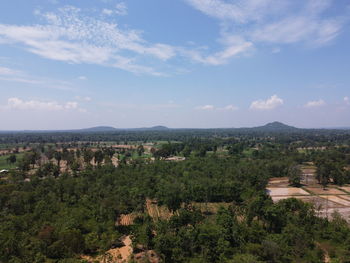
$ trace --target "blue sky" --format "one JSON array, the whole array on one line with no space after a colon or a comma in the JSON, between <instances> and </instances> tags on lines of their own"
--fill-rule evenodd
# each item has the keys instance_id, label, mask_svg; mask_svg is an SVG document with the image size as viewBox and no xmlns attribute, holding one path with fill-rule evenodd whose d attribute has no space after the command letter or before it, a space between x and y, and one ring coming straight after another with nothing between
<instances>
[{"instance_id":1,"label":"blue sky","mask_svg":"<svg viewBox=\"0 0 350 263\"><path fill-rule=\"evenodd\" d=\"M157 0L130 0L126 1L108 0L72 1L64 0L13 0L0 2L0 130L19 129L66 129L105 125L121 128L160 125L171 127L231 127L254 126L277 120L300 127L325 127L350 126L350 3L346 0L178 0L171 1Z\"/></svg>"}]
</instances>

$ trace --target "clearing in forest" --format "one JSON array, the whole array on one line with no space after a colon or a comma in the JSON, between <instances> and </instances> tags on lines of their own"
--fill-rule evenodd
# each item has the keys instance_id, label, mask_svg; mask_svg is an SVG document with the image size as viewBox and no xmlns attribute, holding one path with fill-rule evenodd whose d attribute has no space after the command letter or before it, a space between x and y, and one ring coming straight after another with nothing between
<instances>
[{"instance_id":1,"label":"clearing in forest","mask_svg":"<svg viewBox=\"0 0 350 263\"><path fill-rule=\"evenodd\" d=\"M302 187L292 187L288 184L288 177L270 178L267 188L268 193L274 202L289 198L295 198L314 205L317 215L321 217L330 217L334 212L338 212L343 218L350 222L350 185L340 186L331 185L324 189L318 182L316 178L316 167L311 163L301 166L302 174Z\"/></svg>"}]
</instances>

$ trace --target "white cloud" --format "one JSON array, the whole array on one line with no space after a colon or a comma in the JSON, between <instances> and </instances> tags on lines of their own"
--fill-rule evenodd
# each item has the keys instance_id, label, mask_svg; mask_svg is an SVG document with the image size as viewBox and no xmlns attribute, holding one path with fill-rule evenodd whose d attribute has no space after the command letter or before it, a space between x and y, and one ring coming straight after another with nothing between
<instances>
[{"instance_id":1,"label":"white cloud","mask_svg":"<svg viewBox=\"0 0 350 263\"><path fill-rule=\"evenodd\" d=\"M115 13L119 15L127 15L127 7L125 3L123 2L119 2L121 3L116 4L115 9Z\"/></svg>"},{"instance_id":2,"label":"white cloud","mask_svg":"<svg viewBox=\"0 0 350 263\"><path fill-rule=\"evenodd\" d=\"M250 109L259 110L271 110L276 108L284 103L283 100L276 95L274 95L272 96L266 100L261 100L253 101L250 106Z\"/></svg>"},{"instance_id":3,"label":"white cloud","mask_svg":"<svg viewBox=\"0 0 350 263\"><path fill-rule=\"evenodd\" d=\"M279 47L283 44L303 43L310 45L322 45L335 39L347 21L344 17L336 16L326 11L332 6L332 0L302 0L298 1L282 0L278 1L272 0L184 0L192 6L207 15L219 20L220 29L218 41L220 47L214 51L210 48L205 49L191 45L186 47L175 46L164 43L150 42L145 39L142 31L133 29L115 22L115 15L127 15L127 7L125 2L119 2L115 5L98 11L94 11L67 6L54 12L47 12L37 11L36 15L40 16L42 24L26 25L20 25L0 24L0 44L6 44L17 45L26 50L43 58L77 64L84 63L112 67L138 74L147 74L157 76L168 75L156 68L159 64L181 56L186 60L207 65L221 65L227 63L235 57L248 54L260 46ZM92 12L103 12L99 16Z\"/></svg>"},{"instance_id":4,"label":"white cloud","mask_svg":"<svg viewBox=\"0 0 350 263\"><path fill-rule=\"evenodd\" d=\"M16 75L20 72L6 67L1 67L0 65L0 75L10 76L12 75Z\"/></svg>"},{"instance_id":5,"label":"white cloud","mask_svg":"<svg viewBox=\"0 0 350 263\"><path fill-rule=\"evenodd\" d=\"M165 61L175 56L175 48L169 45L158 43L149 43L143 39L140 31L129 29L122 29L116 24L104 20L100 20L84 14L80 9L73 7L60 8L58 13L49 13L41 14L46 20L47 23L43 25L23 26L0 24L0 42L13 44L18 43L24 46L26 50L45 58L72 63L80 63L95 64L119 68L125 70L135 73L143 73L155 75L162 75L150 66L138 65L138 56L146 56ZM130 52L135 55L132 58ZM126 52L128 55L122 55Z\"/></svg>"},{"instance_id":6,"label":"white cloud","mask_svg":"<svg viewBox=\"0 0 350 263\"><path fill-rule=\"evenodd\" d=\"M87 77L85 76L79 76L78 79L81 80L87 80Z\"/></svg>"},{"instance_id":7,"label":"white cloud","mask_svg":"<svg viewBox=\"0 0 350 263\"><path fill-rule=\"evenodd\" d=\"M116 4L114 9L109 9L105 8L102 10L102 14L109 16L114 15L127 15L127 7L125 3L123 2L121 2Z\"/></svg>"},{"instance_id":8,"label":"white cloud","mask_svg":"<svg viewBox=\"0 0 350 263\"><path fill-rule=\"evenodd\" d=\"M342 20L316 20L312 17L302 16L296 16L294 17L289 17L285 19L272 23L267 24L262 27L256 28L251 34L252 39L256 41L270 43L281 43L288 44L292 43L303 42L311 44L323 44L328 42L335 38L339 33L342 27Z\"/></svg>"},{"instance_id":9,"label":"white cloud","mask_svg":"<svg viewBox=\"0 0 350 263\"><path fill-rule=\"evenodd\" d=\"M315 101L310 101L305 104L304 107L309 108L324 106L326 104L324 100L320 99Z\"/></svg>"},{"instance_id":10,"label":"white cloud","mask_svg":"<svg viewBox=\"0 0 350 263\"><path fill-rule=\"evenodd\" d=\"M70 83L66 81L51 79L47 78L37 77L22 71L5 67L0 67L0 81L16 82L33 85L36 87L39 87L47 89L70 90L74 90L74 89Z\"/></svg>"},{"instance_id":11,"label":"white cloud","mask_svg":"<svg viewBox=\"0 0 350 263\"><path fill-rule=\"evenodd\" d=\"M349 97L345 96L343 99L346 104L349 105L350 105L350 101Z\"/></svg>"},{"instance_id":12,"label":"white cloud","mask_svg":"<svg viewBox=\"0 0 350 263\"><path fill-rule=\"evenodd\" d=\"M239 108L236 106L232 105L228 105L226 106L222 109L230 111L236 110Z\"/></svg>"},{"instance_id":13,"label":"white cloud","mask_svg":"<svg viewBox=\"0 0 350 263\"><path fill-rule=\"evenodd\" d=\"M108 16L113 14L114 13L113 10L109 9L103 9L102 12L104 15L108 15Z\"/></svg>"},{"instance_id":14,"label":"white cloud","mask_svg":"<svg viewBox=\"0 0 350 263\"><path fill-rule=\"evenodd\" d=\"M321 45L327 43L336 38L345 24L346 21L345 16L325 15L326 11L331 8L334 1L330 0L308 0L296 1L282 0L278 1L272 0L238 0L234 1L222 0L186 0L191 6L205 14L219 20L221 28L221 34L223 38L228 35L235 36L239 36L246 41L255 44L259 43L280 44L303 43L310 45Z\"/></svg>"},{"instance_id":15,"label":"white cloud","mask_svg":"<svg viewBox=\"0 0 350 263\"><path fill-rule=\"evenodd\" d=\"M79 107L77 102L72 101L61 104L55 101L48 101L30 100L26 101L16 97L12 97L7 100L7 104L4 108L8 109L23 110L40 110L51 111L72 110L81 110Z\"/></svg>"},{"instance_id":16,"label":"white cloud","mask_svg":"<svg viewBox=\"0 0 350 263\"><path fill-rule=\"evenodd\" d=\"M194 108L197 110L211 110L209 111L213 110L228 111L233 111L238 109L239 108L233 105L228 105L224 107L216 107L213 105L205 105L203 106L198 106Z\"/></svg>"},{"instance_id":17,"label":"white cloud","mask_svg":"<svg viewBox=\"0 0 350 263\"><path fill-rule=\"evenodd\" d=\"M231 36L226 38L221 41L225 45L223 50L210 55L205 56L201 52L194 50L184 50L183 52L193 60L204 64L213 65L221 65L227 63L231 58L248 52L252 50L253 46L251 42L246 41L240 37L236 36Z\"/></svg>"},{"instance_id":18,"label":"white cloud","mask_svg":"<svg viewBox=\"0 0 350 263\"><path fill-rule=\"evenodd\" d=\"M102 9L103 16L94 16L84 10L70 6L59 8L57 12L47 12L37 11L36 15L41 18L42 24L26 25L18 25L0 24L0 43L18 45L26 50L43 58L77 64L85 63L118 68L127 71L137 74L148 74L156 76L168 75L153 68L156 61L165 62L178 56L194 62L210 65L219 65L224 64L234 57L252 51L253 43L241 36L228 34L220 38L221 50L214 52L193 47L182 47L161 43L150 43L144 39L141 31L123 27L109 19L109 15L118 14L126 14L127 10L125 3L120 1L113 9Z\"/></svg>"},{"instance_id":19,"label":"white cloud","mask_svg":"<svg viewBox=\"0 0 350 263\"><path fill-rule=\"evenodd\" d=\"M198 106L194 108L197 110L213 110L216 108L212 105L205 105L203 106Z\"/></svg>"}]
</instances>

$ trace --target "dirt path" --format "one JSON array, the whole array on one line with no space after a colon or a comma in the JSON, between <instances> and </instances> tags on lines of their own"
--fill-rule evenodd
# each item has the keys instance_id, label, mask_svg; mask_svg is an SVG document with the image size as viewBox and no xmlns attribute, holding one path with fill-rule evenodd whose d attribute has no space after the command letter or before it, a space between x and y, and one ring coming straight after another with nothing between
<instances>
[{"instance_id":1,"label":"dirt path","mask_svg":"<svg viewBox=\"0 0 350 263\"><path fill-rule=\"evenodd\" d=\"M323 246L318 242L316 242L316 246L317 246L323 251L324 259L324 263L330 263L331 261L331 259L328 252L324 247L325 246Z\"/></svg>"}]
</instances>

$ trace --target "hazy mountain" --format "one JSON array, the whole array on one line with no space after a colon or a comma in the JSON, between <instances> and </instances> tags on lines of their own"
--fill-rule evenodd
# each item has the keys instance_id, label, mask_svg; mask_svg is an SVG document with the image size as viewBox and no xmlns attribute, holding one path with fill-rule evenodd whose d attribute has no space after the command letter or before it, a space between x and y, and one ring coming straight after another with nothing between
<instances>
[{"instance_id":1,"label":"hazy mountain","mask_svg":"<svg viewBox=\"0 0 350 263\"><path fill-rule=\"evenodd\" d=\"M277 121L276 121L266 124L267 125L251 128L254 129L264 131L294 131L298 129L298 128L291 126L285 124Z\"/></svg>"},{"instance_id":2,"label":"hazy mountain","mask_svg":"<svg viewBox=\"0 0 350 263\"><path fill-rule=\"evenodd\" d=\"M165 126L159 126L161 125L157 126L154 126L147 129L152 130L165 130L169 129L169 128Z\"/></svg>"},{"instance_id":3,"label":"hazy mountain","mask_svg":"<svg viewBox=\"0 0 350 263\"><path fill-rule=\"evenodd\" d=\"M116 131L117 129L113 127L109 126L97 126L95 127L94 127L82 129L73 130L73 131L80 132L107 132Z\"/></svg>"}]
</instances>

